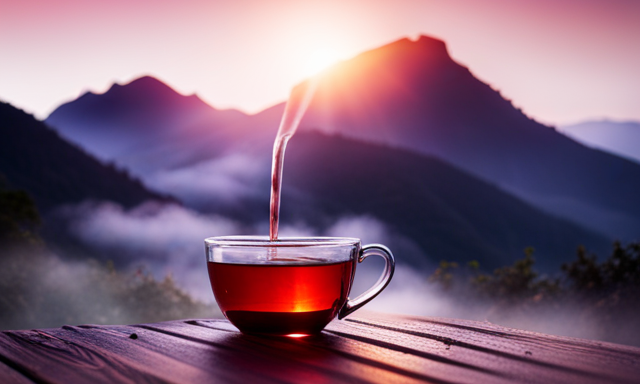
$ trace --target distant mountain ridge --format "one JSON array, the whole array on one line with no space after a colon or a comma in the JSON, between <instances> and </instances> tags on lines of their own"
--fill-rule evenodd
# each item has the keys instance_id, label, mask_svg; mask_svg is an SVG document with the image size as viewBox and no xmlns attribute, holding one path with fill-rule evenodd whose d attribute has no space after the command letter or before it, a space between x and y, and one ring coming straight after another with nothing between
<instances>
[{"instance_id":1,"label":"distant mountain ridge","mask_svg":"<svg viewBox=\"0 0 640 384\"><path fill-rule=\"evenodd\" d=\"M558 264L572 256L577 245L583 244L594 250L606 250L609 244L601 236L545 214L471 175L434 158L402 149L392 149L385 145L375 145L334 135L328 136L312 132L299 132L292 140L285 160L282 221L283 225L302 222L314 226L320 233L342 216L371 215L383 221L395 233L410 239L419 249L412 248L401 242L391 244L402 253L403 260L418 265L437 262L442 259L459 260L481 259L483 267L491 268L510 263L521 255L524 247L535 246L541 267L557 268ZM254 116L240 116L240 125L254 119L262 124L263 133L244 135L244 126L240 126L241 135L228 138L222 151L249 154L259 170L246 184L257 191L257 197L244 197L236 205L220 201L213 191L206 196L210 204L199 207L249 223L264 220L268 217L268 196L272 146L283 105L277 105ZM156 139L167 150L189 151L190 146L180 142L160 140L145 118L152 115L143 109L125 113L112 107L111 95L95 95L95 110L117 114L110 119L120 120L151 142ZM181 185L196 188L210 180L218 180L217 168L211 167L191 179L179 178ZM84 119L88 133L95 129L114 133L112 139L127 143L132 134L93 124L99 118L89 115ZM84 107L73 102L65 106L67 116L56 113L60 130L73 136L72 131L64 127L64 121L81 121L73 115ZM161 171L198 174L192 170L200 168L204 157L188 166ZM201 135L201 142L217 135L215 124L203 124L211 129ZM213 163L224 157L215 147L207 154ZM176 107L155 108L152 103L148 110L159 115ZM191 101L175 93L166 99L181 98L183 105ZM124 94L131 85L143 84L136 81L120 87ZM88 140L88 147L100 146L100 141ZM153 85L136 97L146 97L147 92L152 93ZM164 125L180 133L184 127ZM416 259L426 254L431 260Z\"/></svg>"},{"instance_id":2,"label":"distant mountain ridge","mask_svg":"<svg viewBox=\"0 0 640 384\"><path fill-rule=\"evenodd\" d=\"M282 222L314 221L319 227L339 217L370 215L380 220L395 233L401 234L412 240L431 261L452 260L463 262L477 260L485 270L511 264L521 256L525 247L534 246L538 269L549 271L558 270L562 262L569 262L580 244L595 252L605 252L611 244L604 237L541 211L491 184L432 156L417 154L407 150L314 132L300 132L291 139L288 149L283 180ZM421 260L410 259L413 252L394 242L393 246L405 261L420 265Z\"/></svg>"},{"instance_id":3,"label":"distant mountain ridge","mask_svg":"<svg viewBox=\"0 0 640 384\"><path fill-rule=\"evenodd\" d=\"M159 169L174 168L195 163L204 159L223 155L247 144L242 140L257 136L266 138L275 134L275 129L269 124L265 125L255 118L236 110L218 110L208 105L195 95L187 96L181 95L157 79L147 76L133 80L125 85L114 84L105 94L86 93L74 101L61 105L46 119L46 123L56 128L63 136L100 157L126 167L136 175L143 176Z\"/></svg>"},{"instance_id":4,"label":"distant mountain ridge","mask_svg":"<svg viewBox=\"0 0 640 384\"><path fill-rule=\"evenodd\" d=\"M233 216L239 220L250 221L257 218L257 207L268 203L268 184L271 148L282 112L279 105L254 115L248 115L236 110L217 110L193 95L187 96L179 94L160 80L146 76L122 85L115 84L104 94L87 93L75 100L61 105L45 121L57 130L61 136L104 159L108 159L143 180L146 185L177 197L189 207L203 211ZM219 191L229 189L225 184L233 184L245 193L230 192L221 197Z\"/></svg>"},{"instance_id":5,"label":"distant mountain ridge","mask_svg":"<svg viewBox=\"0 0 640 384\"><path fill-rule=\"evenodd\" d=\"M14 188L26 190L34 199L38 207L45 213L61 205L79 203L86 200L109 200L130 208L147 200L168 201L172 199L149 190L137 180L133 179L124 172L110 165L104 165L90 155L59 137L57 133L30 115L6 103L0 102L0 173L4 174L10 184Z\"/></svg>"},{"instance_id":6,"label":"distant mountain ridge","mask_svg":"<svg viewBox=\"0 0 640 384\"><path fill-rule=\"evenodd\" d=\"M633 235L637 230L633 194L636 182L625 181L637 171L631 163L587 148L526 117L509 102L450 58L443 42L422 36L417 42L405 39L365 53L326 71L300 130L291 143L285 160L283 218L291 223L311 223L322 230L340 215L374 215L402 236L406 236L432 259L452 258L461 261L479 257L487 267L520 257L524 246L536 247L542 265L556 264L572 256L578 243L604 252L608 240L580 226L594 227L610 239ZM195 209L226 215L250 224L267 219L271 147L285 104L276 105L256 115L228 114L225 121L219 111L194 98L176 93L156 79L142 78L95 96L61 105L47 120L61 133L91 151L105 146L91 135L95 131L108 136L126 151L114 160L159 189L185 199L198 192L205 203L188 202ZM334 158L340 158L350 172L334 179ZM368 161L361 162L345 153L352 146ZM126 98L146 98L137 108L129 107ZM353 198L349 192L364 185L365 192ZM321 150L315 150L304 137L315 138ZM300 144L311 157L304 157L296 148ZM384 164L384 156L390 156L394 169ZM233 202L218 193L222 185ZM609 226L617 213L621 215L616 226ZM174 106L165 105L163 100L179 100ZM571 217L573 224L553 216ZM115 156L117 151L107 148L108 156ZM594 211L601 214L602 222L596 221ZM99 116L110 115L109 125ZM390 194L377 193L376 187ZM360 175L369 175L359 183Z\"/></svg>"},{"instance_id":7,"label":"distant mountain ridge","mask_svg":"<svg viewBox=\"0 0 640 384\"><path fill-rule=\"evenodd\" d=\"M599 231L614 238L631 239L640 237L640 165L627 160L588 148L527 117L488 85L475 78L468 69L458 64L449 57L444 42L421 35L416 41L403 39L359 55L350 60L338 64L322 74L317 92L301 124L301 130L315 130L408 149L421 153L434 155L487 180L543 209Z\"/></svg>"},{"instance_id":8,"label":"distant mountain ridge","mask_svg":"<svg viewBox=\"0 0 640 384\"><path fill-rule=\"evenodd\" d=\"M606 120L588 121L576 124L559 126L558 131L585 145L612 153L640 163L640 121L627 121L621 122L604 119Z\"/></svg>"}]
</instances>

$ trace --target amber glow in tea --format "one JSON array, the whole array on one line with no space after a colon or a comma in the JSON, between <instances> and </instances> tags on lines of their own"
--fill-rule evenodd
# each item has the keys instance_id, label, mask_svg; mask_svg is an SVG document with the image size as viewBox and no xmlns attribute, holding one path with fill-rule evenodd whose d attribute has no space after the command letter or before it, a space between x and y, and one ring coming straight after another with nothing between
<instances>
[{"instance_id":1,"label":"amber glow in tea","mask_svg":"<svg viewBox=\"0 0 640 384\"><path fill-rule=\"evenodd\" d=\"M319 332L335 317L346 301L354 269L353 262L350 260L336 263L288 264L269 265L233 264L209 262L208 267L212 287L218 304L227 317L240 328L251 332L262 333L291 333L306 334Z\"/></svg>"}]
</instances>

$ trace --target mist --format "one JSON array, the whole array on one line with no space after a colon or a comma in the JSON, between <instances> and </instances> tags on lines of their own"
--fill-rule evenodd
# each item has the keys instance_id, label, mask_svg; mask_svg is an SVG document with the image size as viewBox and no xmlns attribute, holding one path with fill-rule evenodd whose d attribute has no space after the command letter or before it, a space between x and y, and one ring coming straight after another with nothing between
<instances>
[{"instance_id":1,"label":"mist","mask_svg":"<svg viewBox=\"0 0 640 384\"><path fill-rule=\"evenodd\" d=\"M180 287L184 289L196 299L208 302L212 301L211 290L206 271L204 247L204 239L208 237L238 234L245 230L240 224L230 219L215 215L206 215L175 204L146 203L128 211L116 204L104 202L83 204L75 207L66 207L65 214L69 222L70 232L87 245L107 252L118 265L124 265L126 271L134 271L142 268L159 278L170 275Z\"/></svg>"},{"instance_id":2,"label":"mist","mask_svg":"<svg viewBox=\"0 0 640 384\"><path fill-rule=\"evenodd\" d=\"M305 222L283 223L280 229L280 237L299 236L339 236L360 238L363 244L378 243L387 245L393 252L397 263L394 277L388 287L377 297L365 306L365 310L422 316L470 319L489 322L509 327L553 334L640 345L640 339L631 318L614 319L616 333L612 331L602 317L585 306L578 300L543 300L538 303L535 298L524 304L505 305L502 301L481 296L473 284L459 284L453 289L432 279L440 261L422 252L419 247L371 215L338 217L324 228L319 229ZM115 255L127 255L124 271L132 275L141 270L160 280L168 276L191 297L198 301L216 307L207 274L203 242L206 237L228 235L267 235L268 223L262 222L249 226L220 215L204 214L173 204L147 203L129 210L112 203L90 203L67 208L66 212L70 220L70 230L85 244L109 250ZM355 298L376 282L383 268L383 259L371 257L358 264L350 297ZM72 281L71 275L87 275L84 264L62 264L48 272L43 284L53 284L55 280ZM82 284L69 291L69 296L84 295ZM109 303L111 298L100 299L88 298L89 302L103 301ZM210 316L221 316L218 309ZM423 263L414 263L419 258Z\"/></svg>"},{"instance_id":3,"label":"mist","mask_svg":"<svg viewBox=\"0 0 640 384\"><path fill-rule=\"evenodd\" d=\"M140 270L133 272L117 272L112 264L89 260L76 261L66 260L43 247L25 246L4 251L0 260L0 329L19 329L57 327L67 324L131 324L160 321L188 317L220 317L221 313L216 306L194 300L169 278L158 280Z\"/></svg>"},{"instance_id":4,"label":"mist","mask_svg":"<svg viewBox=\"0 0 640 384\"><path fill-rule=\"evenodd\" d=\"M578 300L567 300L545 303L532 307L525 305L515 305L509 309L494 300L479 298L477 292L470 287L463 287L452 292L429 280L431 274L400 263L396 268L395 275L388 287L362 309L390 313L456 319L467 319L491 323L507 327L549 334L613 342L630 345L640 346L640 334L637 328L637 315L620 316L612 312L608 317L603 306L599 313L595 312L585 303ZM350 297L353 298L374 283L380 272L358 265L356 280ZM368 258L363 264L370 262Z\"/></svg>"},{"instance_id":5,"label":"mist","mask_svg":"<svg viewBox=\"0 0 640 384\"><path fill-rule=\"evenodd\" d=\"M171 194L190 206L199 207L211 204L212 200L227 204L236 203L248 198L257 198L262 195L257 192L264 190L266 197L269 193L267 188L269 171L268 163L254 156L241 153L234 153L222 157L175 169L165 169L144 177L145 184L156 190ZM260 184L265 184L265 188L258 188Z\"/></svg>"}]
</instances>

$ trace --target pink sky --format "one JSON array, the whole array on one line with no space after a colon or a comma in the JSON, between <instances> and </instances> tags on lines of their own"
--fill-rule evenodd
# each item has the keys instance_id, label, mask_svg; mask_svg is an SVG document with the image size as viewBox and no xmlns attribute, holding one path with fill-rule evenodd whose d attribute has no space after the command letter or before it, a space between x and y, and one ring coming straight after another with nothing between
<instances>
[{"instance_id":1,"label":"pink sky","mask_svg":"<svg viewBox=\"0 0 640 384\"><path fill-rule=\"evenodd\" d=\"M255 112L286 99L290 88L309 74L318 51L342 60L403 37L426 34L445 40L454 59L470 68L477 77L498 89L531 116L544 123L561 124L606 117L619 120L640 118L640 0L436 0L432 1L374 0L273 1L243 0L230 1L196 0L93 1L81 0L0 0L0 98L44 119L58 104L75 98L85 91L103 92L114 82L127 82L143 74L154 75L185 94L196 93L216 108L238 108L246 112Z\"/></svg>"}]
</instances>

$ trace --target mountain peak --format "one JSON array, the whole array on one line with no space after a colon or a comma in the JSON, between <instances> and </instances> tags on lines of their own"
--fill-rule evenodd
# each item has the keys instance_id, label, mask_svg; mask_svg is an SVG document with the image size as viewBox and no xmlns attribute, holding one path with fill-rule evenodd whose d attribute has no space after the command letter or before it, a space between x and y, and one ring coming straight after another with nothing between
<instances>
[{"instance_id":1,"label":"mountain peak","mask_svg":"<svg viewBox=\"0 0 640 384\"><path fill-rule=\"evenodd\" d=\"M144 76L123 84L115 84L106 92L102 94L86 93L76 100L62 105L51 113L46 122L68 137L73 137L75 142L84 147L91 147L90 143L96 141L101 144L91 150L102 159L113 159L113 153L127 150L129 143L119 141L116 132L129 132L129 139L149 142L144 132L152 132L154 136L159 135L178 121L182 126L189 125L216 110L196 96L184 96L163 82L151 76Z\"/></svg>"},{"instance_id":2,"label":"mountain peak","mask_svg":"<svg viewBox=\"0 0 640 384\"><path fill-rule=\"evenodd\" d=\"M127 83L115 83L103 94L87 92L75 101L61 105L47 118L48 122L55 125L60 117L69 108L78 108L82 116L101 116L102 121L111 121L112 117L120 113L136 113L144 110L151 114L156 114L159 108L174 111L189 111L189 113L196 113L213 110L213 108L200 99L197 95L184 96L162 81L154 77L146 75L135 79ZM73 103L76 107L69 107Z\"/></svg>"},{"instance_id":3,"label":"mountain peak","mask_svg":"<svg viewBox=\"0 0 640 384\"><path fill-rule=\"evenodd\" d=\"M447 48L446 43L442 40L424 35L420 35L415 40L408 38L404 38L368 52L375 52L387 55L400 55L404 56L408 54L412 56L416 55L417 56L433 59L442 59L451 60ZM402 60L406 60L409 58L405 58Z\"/></svg>"},{"instance_id":4,"label":"mountain peak","mask_svg":"<svg viewBox=\"0 0 640 384\"><path fill-rule=\"evenodd\" d=\"M149 75L145 75L135 79L124 85L130 87L142 87L167 88L171 89L167 84L156 78Z\"/></svg>"},{"instance_id":5,"label":"mountain peak","mask_svg":"<svg viewBox=\"0 0 640 384\"><path fill-rule=\"evenodd\" d=\"M628 239L637 238L640 221L640 205L636 197L640 191L640 168L636 164L585 148L529 118L490 86L477 78L465 67L457 63L449 56L444 42L427 36L420 36L416 39L406 38L363 53L334 67L323 76L315 96L301 123L301 130L319 130L326 133L339 134L362 141L375 142L424 154L434 155L498 185L534 205L613 237ZM608 188L617 184L613 176L624 168L628 174L624 188Z\"/></svg>"},{"instance_id":6,"label":"mountain peak","mask_svg":"<svg viewBox=\"0 0 640 384\"><path fill-rule=\"evenodd\" d=\"M440 52L445 55L449 56L446 44L443 40L438 39L424 35L420 35L418 39L414 42L422 49L427 49L434 52Z\"/></svg>"},{"instance_id":7,"label":"mountain peak","mask_svg":"<svg viewBox=\"0 0 640 384\"><path fill-rule=\"evenodd\" d=\"M169 95L178 94L175 90L165 83L154 77L146 75L124 84L114 83L107 92L108 93L113 91L118 92L124 91L137 94L156 94Z\"/></svg>"},{"instance_id":8,"label":"mountain peak","mask_svg":"<svg viewBox=\"0 0 640 384\"><path fill-rule=\"evenodd\" d=\"M382 82L389 81L396 83L404 78L408 79L424 77L425 72L442 72L441 66L449 68L460 67L449 55L445 42L429 36L421 35L414 40L406 37L360 54L349 60L336 65L333 70L329 71L329 77L333 77L336 83L348 83L353 87L357 87L357 82L366 87L371 81ZM383 94L376 91L375 95Z\"/></svg>"}]
</instances>

